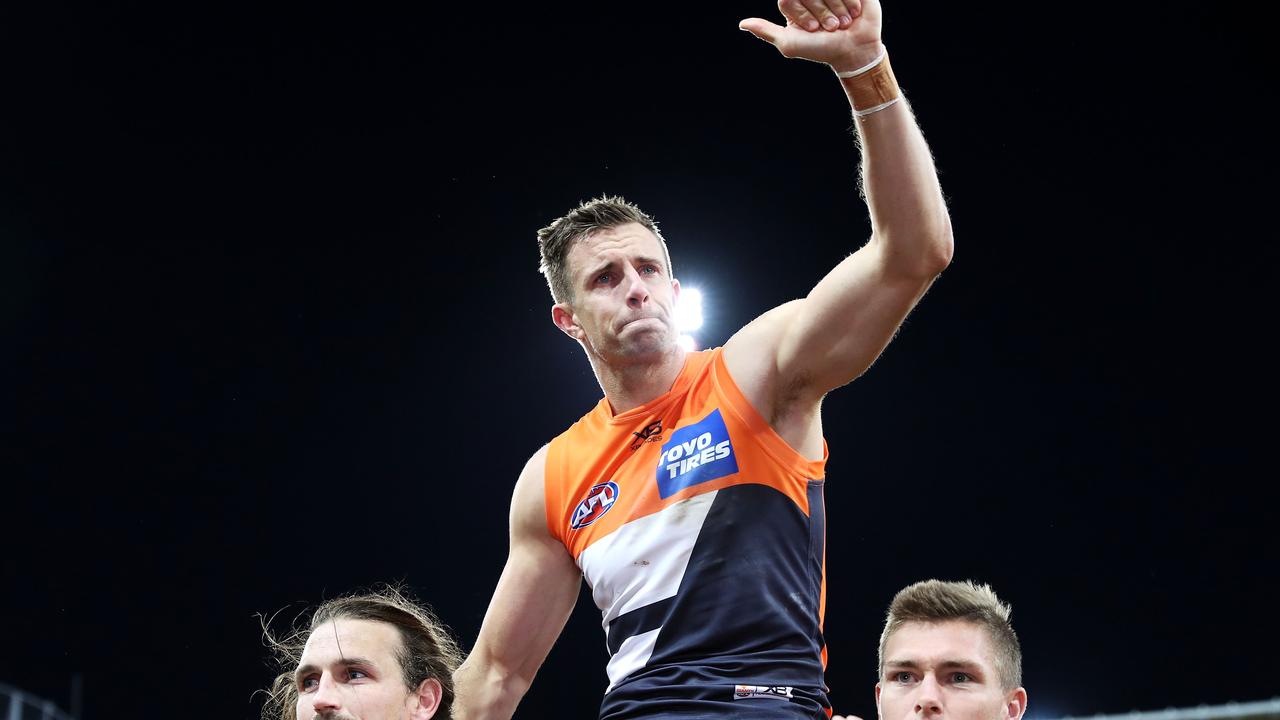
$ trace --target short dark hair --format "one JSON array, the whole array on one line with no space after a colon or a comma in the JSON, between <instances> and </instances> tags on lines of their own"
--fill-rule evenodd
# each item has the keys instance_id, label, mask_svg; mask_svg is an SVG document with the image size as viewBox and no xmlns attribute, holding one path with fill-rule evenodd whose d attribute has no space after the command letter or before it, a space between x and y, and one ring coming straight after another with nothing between
<instances>
[{"instance_id":1,"label":"short dark hair","mask_svg":"<svg viewBox=\"0 0 1280 720\"><path fill-rule=\"evenodd\" d=\"M268 697L261 714L262 720L296 720L297 689L294 676L310 633L325 623L339 619L369 620L389 624L399 631L401 645L396 654L406 688L416 690L424 680L435 679L441 684L442 696L436 718L450 720L454 696L453 673L463 659L460 647L447 628L429 608L413 599L401 585L385 585L364 593L347 595L324 602L282 637L275 636L269 628L269 618L262 618L264 642L272 650L278 674L267 692Z\"/></svg>"},{"instance_id":2,"label":"short dark hair","mask_svg":"<svg viewBox=\"0 0 1280 720\"><path fill-rule=\"evenodd\" d=\"M890 604L879 646L879 674L883 675L886 648L889 637L907 622L935 623L954 620L973 623L986 630L992 643L995 668L1005 692L1021 687L1021 654L1019 641L1010 621L1012 611L1010 605L1001 601L988 585L970 581L954 582L927 580L910 585L897 593Z\"/></svg>"},{"instance_id":3,"label":"short dark hair","mask_svg":"<svg viewBox=\"0 0 1280 720\"><path fill-rule=\"evenodd\" d=\"M545 275L554 301L558 303L573 301L573 280L569 276L567 261L569 251L574 243L596 232L631 223L638 223L653 233L662 243L668 274L672 273L670 256L666 242L659 231L655 220L636 206L619 196L603 196L581 203L567 214L554 220L537 233L540 256L540 271Z\"/></svg>"}]
</instances>

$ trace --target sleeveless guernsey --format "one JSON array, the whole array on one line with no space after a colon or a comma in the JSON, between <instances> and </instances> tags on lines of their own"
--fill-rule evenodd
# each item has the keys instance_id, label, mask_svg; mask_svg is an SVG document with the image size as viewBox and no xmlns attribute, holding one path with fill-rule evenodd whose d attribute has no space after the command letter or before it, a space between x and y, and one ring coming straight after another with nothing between
<instances>
[{"instance_id":1,"label":"sleeveless guernsey","mask_svg":"<svg viewBox=\"0 0 1280 720\"><path fill-rule=\"evenodd\" d=\"M609 685L600 709L600 720L671 717L828 718L831 713L823 677L827 657L821 629L825 603L823 482L825 461L806 460L777 435L734 385L718 349L687 354L685 365L669 393L615 417L606 399L550 443L544 473L548 531L563 543L580 568L602 614L607 641Z\"/></svg>"}]
</instances>

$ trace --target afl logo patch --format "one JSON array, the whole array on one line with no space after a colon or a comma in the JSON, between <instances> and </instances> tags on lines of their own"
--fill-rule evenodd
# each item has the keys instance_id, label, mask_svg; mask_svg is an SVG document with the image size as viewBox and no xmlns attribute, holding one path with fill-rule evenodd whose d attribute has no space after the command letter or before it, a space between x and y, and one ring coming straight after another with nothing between
<instances>
[{"instance_id":1,"label":"afl logo patch","mask_svg":"<svg viewBox=\"0 0 1280 720\"><path fill-rule=\"evenodd\" d=\"M617 500L619 489L616 483L610 481L592 486L587 495L575 508L571 517L570 528L576 530L591 524L608 512Z\"/></svg>"}]
</instances>

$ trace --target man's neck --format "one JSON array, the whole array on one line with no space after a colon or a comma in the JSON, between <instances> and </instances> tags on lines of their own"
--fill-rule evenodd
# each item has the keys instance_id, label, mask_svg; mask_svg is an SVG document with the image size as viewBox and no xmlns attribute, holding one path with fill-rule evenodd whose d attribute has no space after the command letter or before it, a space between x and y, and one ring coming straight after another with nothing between
<instances>
[{"instance_id":1,"label":"man's neck","mask_svg":"<svg viewBox=\"0 0 1280 720\"><path fill-rule=\"evenodd\" d=\"M670 390L685 365L686 350L674 345L671 350L655 361L622 365L608 363L593 354L589 356L594 372L614 415L621 414L652 401Z\"/></svg>"}]
</instances>

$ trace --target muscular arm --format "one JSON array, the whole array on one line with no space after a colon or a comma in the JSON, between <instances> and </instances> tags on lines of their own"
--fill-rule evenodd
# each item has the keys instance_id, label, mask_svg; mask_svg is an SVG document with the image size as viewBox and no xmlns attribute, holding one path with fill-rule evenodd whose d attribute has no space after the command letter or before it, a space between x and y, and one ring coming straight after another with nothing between
<instances>
[{"instance_id":1,"label":"muscular arm","mask_svg":"<svg viewBox=\"0 0 1280 720\"><path fill-rule=\"evenodd\" d=\"M857 378L881 354L904 319L952 257L951 226L929 150L905 100L855 121L862 153L862 180L872 225L871 239L822 278L806 297L764 314L726 343L725 361L748 397L792 445L803 451L821 443L816 408L824 394ZM783 55L825 62L838 71L859 68L873 61L884 50L880 40L880 9L878 0L812 0L807 3L816 13L791 0L778 3L789 21L785 28L759 19L744 20L741 27L776 46ZM822 21L828 7L834 16L853 15L834 29L804 30L809 20Z\"/></svg>"},{"instance_id":2,"label":"muscular arm","mask_svg":"<svg viewBox=\"0 0 1280 720\"><path fill-rule=\"evenodd\" d=\"M950 224L928 149L905 101L856 121L863 151L863 181L872 223L871 240L829 272L795 308L793 316L777 337L776 359L779 376L804 386L813 399L856 378L879 356L911 309L950 261L952 244Z\"/></svg>"},{"instance_id":3,"label":"muscular arm","mask_svg":"<svg viewBox=\"0 0 1280 720\"><path fill-rule=\"evenodd\" d=\"M581 574L563 545L549 535L545 521L544 468L547 448L543 447L530 459L521 474L513 494L510 523L510 552L473 650L454 675L456 698L452 715L458 720L509 720L566 623L578 594Z\"/></svg>"}]
</instances>

